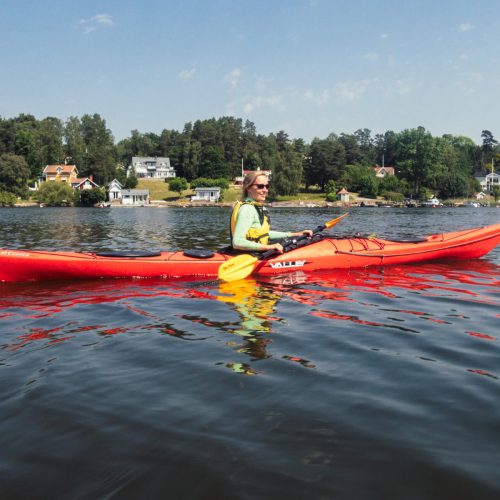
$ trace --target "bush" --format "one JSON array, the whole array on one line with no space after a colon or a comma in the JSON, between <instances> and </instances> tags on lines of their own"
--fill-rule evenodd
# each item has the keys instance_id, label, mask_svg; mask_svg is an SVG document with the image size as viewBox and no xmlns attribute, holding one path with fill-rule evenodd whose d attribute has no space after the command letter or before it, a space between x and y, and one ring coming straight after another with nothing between
<instances>
[{"instance_id":1,"label":"bush","mask_svg":"<svg viewBox=\"0 0 500 500\"><path fill-rule=\"evenodd\" d=\"M330 180L326 183L325 190L325 191L327 194L332 193L336 193L337 191L337 186L335 181L334 180Z\"/></svg>"},{"instance_id":2,"label":"bush","mask_svg":"<svg viewBox=\"0 0 500 500\"><path fill-rule=\"evenodd\" d=\"M70 205L74 203L77 194L75 192L70 186L62 182L43 182L40 186L35 196L36 200L41 203L51 206L61 206Z\"/></svg>"},{"instance_id":3,"label":"bush","mask_svg":"<svg viewBox=\"0 0 500 500\"><path fill-rule=\"evenodd\" d=\"M384 191L379 194L387 201L399 202L403 202L404 200L404 196L402 193L391 191Z\"/></svg>"},{"instance_id":4,"label":"bush","mask_svg":"<svg viewBox=\"0 0 500 500\"><path fill-rule=\"evenodd\" d=\"M210 179L208 178L198 178L191 181L190 186L193 189L200 187L219 187L223 190L229 188L229 181L225 178Z\"/></svg>"},{"instance_id":5,"label":"bush","mask_svg":"<svg viewBox=\"0 0 500 500\"><path fill-rule=\"evenodd\" d=\"M106 194L103 188L96 189L90 189L79 191L78 194L79 200L78 198L79 205L84 206L93 206L98 203L104 202L106 198Z\"/></svg>"},{"instance_id":6,"label":"bush","mask_svg":"<svg viewBox=\"0 0 500 500\"><path fill-rule=\"evenodd\" d=\"M12 193L4 191L0 191L0 206L12 206L15 204L16 200L16 196Z\"/></svg>"},{"instance_id":7,"label":"bush","mask_svg":"<svg viewBox=\"0 0 500 500\"><path fill-rule=\"evenodd\" d=\"M177 177L173 178L168 181L169 189L172 191L179 193L179 197L182 193L182 191L187 189L188 187L188 183L186 179L182 177Z\"/></svg>"}]
</instances>

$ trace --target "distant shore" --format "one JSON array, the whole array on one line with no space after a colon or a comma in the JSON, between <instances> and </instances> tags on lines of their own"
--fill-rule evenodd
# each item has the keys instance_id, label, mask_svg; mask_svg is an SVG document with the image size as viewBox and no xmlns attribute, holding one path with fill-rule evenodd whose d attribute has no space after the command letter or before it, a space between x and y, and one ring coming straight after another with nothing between
<instances>
[{"instance_id":1,"label":"distant shore","mask_svg":"<svg viewBox=\"0 0 500 500\"><path fill-rule=\"evenodd\" d=\"M376 208L413 208L420 205L412 205L410 206L399 203L383 202L379 200L357 198L356 201L347 203L345 202L311 201L276 201L265 204L270 207L293 208L351 208L355 207ZM149 204L139 205L124 205L118 203L104 206L90 207L88 208L182 208L231 208L235 202L198 202L184 201L180 200L176 201L152 200ZM37 202L24 201L14 204L14 208L42 208L45 206ZM445 206L461 208L467 205L463 202L454 202ZM495 207L500 208L498 204Z\"/></svg>"}]
</instances>

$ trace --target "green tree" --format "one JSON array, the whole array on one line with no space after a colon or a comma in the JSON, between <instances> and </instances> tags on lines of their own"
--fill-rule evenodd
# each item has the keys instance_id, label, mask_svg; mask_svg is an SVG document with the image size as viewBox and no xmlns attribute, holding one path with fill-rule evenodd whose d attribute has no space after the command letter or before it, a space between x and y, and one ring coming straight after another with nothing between
<instances>
[{"instance_id":1,"label":"green tree","mask_svg":"<svg viewBox=\"0 0 500 500\"><path fill-rule=\"evenodd\" d=\"M119 160L124 164L130 164L132 157L140 156L144 157L153 156L162 156L160 144L160 138L157 134L151 133L142 134L137 130L131 130L131 136L119 142L117 146L117 155Z\"/></svg>"},{"instance_id":2,"label":"green tree","mask_svg":"<svg viewBox=\"0 0 500 500\"><path fill-rule=\"evenodd\" d=\"M44 166L48 164L64 163L65 155L63 144L64 128L62 121L57 118L53 117L47 117L40 121L38 126L39 138Z\"/></svg>"},{"instance_id":3,"label":"green tree","mask_svg":"<svg viewBox=\"0 0 500 500\"><path fill-rule=\"evenodd\" d=\"M136 188L138 184L138 180L134 173L131 175L125 178L123 185L124 189L132 189Z\"/></svg>"},{"instance_id":4,"label":"green tree","mask_svg":"<svg viewBox=\"0 0 500 500\"><path fill-rule=\"evenodd\" d=\"M23 114L14 119L14 128L15 132L14 141L14 148L12 152L20 156L24 157L30 169L30 177L35 178L41 173L44 162L38 129L38 121L31 115L25 115Z\"/></svg>"},{"instance_id":5,"label":"green tree","mask_svg":"<svg viewBox=\"0 0 500 500\"><path fill-rule=\"evenodd\" d=\"M81 175L86 176L93 174L95 179L98 184L104 184L112 180L115 175L117 164L117 159L114 141L111 131L107 129L105 121L97 114L91 115L84 115L81 120L81 127L82 135L85 145L85 151L83 165L79 170Z\"/></svg>"},{"instance_id":6,"label":"green tree","mask_svg":"<svg viewBox=\"0 0 500 500\"><path fill-rule=\"evenodd\" d=\"M255 124L248 120L246 120L242 130L241 139L241 155L244 160L244 169L261 169L263 165L259 152L259 149L257 141L257 134ZM240 175L239 171L237 175Z\"/></svg>"},{"instance_id":7,"label":"green tree","mask_svg":"<svg viewBox=\"0 0 500 500\"><path fill-rule=\"evenodd\" d=\"M182 177L176 177L168 180L169 188L172 191L177 192L181 197L183 191L187 189L188 189L188 183L186 179Z\"/></svg>"},{"instance_id":8,"label":"green tree","mask_svg":"<svg viewBox=\"0 0 500 500\"><path fill-rule=\"evenodd\" d=\"M284 131L280 131L277 135L271 133L265 142L266 150L262 155L266 160L266 166L272 171L271 184L269 195L270 199L274 199L278 195L296 195L302 181L303 154L300 150L300 144L298 144L299 150L296 150L297 143L292 143L287 135Z\"/></svg>"},{"instance_id":9,"label":"green tree","mask_svg":"<svg viewBox=\"0 0 500 500\"><path fill-rule=\"evenodd\" d=\"M349 191L356 192L360 192L374 185L374 180L376 184L376 178L374 170L370 167L359 165L347 165L345 172L341 178L341 184L346 187Z\"/></svg>"},{"instance_id":10,"label":"green tree","mask_svg":"<svg viewBox=\"0 0 500 500\"><path fill-rule=\"evenodd\" d=\"M439 187L438 194L439 197L445 199L449 198L466 197L469 193L469 183L467 178L462 172L452 171L442 175L438 182Z\"/></svg>"},{"instance_id":11,"label":"green tree","mask_svg":"<svg viewBox=\"0 0 500 500\"><path fill-rule=\"evenodd\" d=\"M229 177L229 173L227 164L225 160L223 151L220 147L214 146L207 146L202 148L199 170L199 174L204 177L212 178Z\"/></svg>"},{"instance_id":12,"label":"green tree","mask_svg":"<svg viewBox=\"0 0 500 500\"><path fill-rule=\"evenodd\" d=\"M400 192L401 190L401 183L398 178L394 175L388 175L379 180L379 191L389 191Z\"/></svg>"},{"instance_id":13,"label":"green tree","mask_svg":"<svg viewBox=\"0 0 500 500\"><path fill-rule=\"evenodd\" d=\"M482 158L482 162L483 166L486 163L491 162L491 159L494 149L498 143L494 138L492 133L488 130L483 130L481 134L483 141L481 146Z\"/></svg>"},{"instance_id":14,"label":"green tree","mask_svg":"<svg viewBox=\"0 0 500 500\"><path fill-rule=\"evenodd\" d=\"M374 142L371 137L371 131L365 128L363 129L358 129L354 134L358 145L360 156L359 163L371 167L375 165L377 157L377 153L376 148Z\"/></svg>"},{"instance_id":15,"label":"green tree","mask_svg":"<svg viewBox=\"0 0 500 500\"><path fill-rule=\"evenodd\" d=\"M182 160L183 170L182 168L183 175L187 180L191 180L197 177L200 170L200 166L202 155L202 146L201 142L197 141L193 141L185 144L183 154L183 162Z\"/></svg>"},{"instance_id":16,"label":"green tree","mask_svg":"<svg viewBox=\"0 0 500 500\"><path fill-rule=\"evenodd\" d=\"M429 178L433 171L437 155L436 144L434 139L430 133L426 131L424 127L419 127L416 129L407 129L398 134L396 140L396 166L398 171L398 175L407 180L412 187L413 194L419 197L423 187L427 186Z\"/></svg>"},{"instance_id":17,"label":"green tree","mask_svg":"<svg viewBox=\"0 0 500 500\"><path fill-rule=\"evenodd\" d=\"M323 140L316 138L312 141L306 164L305 181L306 187L313 185L319 185L324 192L326 184L329 180L339 180L345 168L345 149L343 145L333 133L327 139Z\"/></svg>"},{"instance_id":18,"label":"green tree","mask_svg":"<svg viewBox=\"0 0 500 500\"><path fill-rule=\"evenodd\" d=\"M0 154L10 152L14 152L15 132L15 125L13 119L2 119L0 116Z\"/></svg>"},{"instance_id":19,"label":"green tree","mask_svg":"<svg viewBox=\"0 0 500 500\"><path fill-rule=\"evenodd\" d=\"M86 146L82 132L81 122L79 118L74 116L68 118L64 125L63 132L65 143L65 151L68 162L77 166L83 173L83 169L86 159Z\"/></svg>"},{"instance_id":20,"label":"green tree","mask_svg":"<svg viewBox=\"0 0 500 500\"><path fill-rule=\"evenodd\" d=\"M394 165L395 161L396 153L396 134L392 131L388 131L383 134L377 134L373 142L376 153L376 163L379 165L389 166L390 165Z\"/></svg>"},{"instance_id":21,"label":"green tree","mask_svg":"<svg viewBox=\"0 0 500 500\"><path fill-rule=\"evenodd\" d=\"M378 181L375 175L367 175L363 178L361 188L359 194L364 197L371 197L375 198L378 193Z\"/></svg>"},{"instance_id":22,"label":"green tree","mask_svg":"<svg viewBox=\"0 0 500 500\"><path fill-rule=\"evenodd\" d=\"M345 164L361 164L362 162L363 156L358 142L358 138L353 134L349 134L341 133L338 138L339 142L343 145L345 153Z\"/></svg>"},{"instance_id":23,"label":"green tree","mask_svg":"<svg viewBox=\"0 0 500 500\"><path fill-rule=\"evenodd\" d=\"M0 189L15 193L20 193L23 187L25 187L31 172L27 163L24 157L11 153L5 153L0 156Z\"/></svg>"}]
</instances>

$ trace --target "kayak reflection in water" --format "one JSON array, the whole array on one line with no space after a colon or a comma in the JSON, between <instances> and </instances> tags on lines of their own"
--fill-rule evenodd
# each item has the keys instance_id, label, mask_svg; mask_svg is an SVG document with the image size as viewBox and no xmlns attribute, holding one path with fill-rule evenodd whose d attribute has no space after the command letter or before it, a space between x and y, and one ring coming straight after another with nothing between
<instances>
[{"instance_id":1,"label":"kayak reflection in water","mask_svg":"<svg viewBox=\"0 0 500 500\"><path fill-rule=\"evenodd\" d=\"M253 359L263 359L271 357L266 351L266 347L272 340L263 336L272 332L272 322L280 319L273 316L278 301L281 295L258 284L255 280L248 279L234 282L220 282L219 287L219 293L217 297L219 301L233 305L241 320L236 326L227 330L245 340L245 344L236 344L237 352L247 354ZM227 366L240 373L256 374L246 363L229 363Z\"/></svg>"},{"instance_id":2,"label":"kayak reflection in water","mask_svg":"<svg viewBox=\"0 0 500 500\"><path fill-rule=\"evenodd\" d=\"M290 232L272 231L270 227L270 220L264 205L269 189L269 181L267 175L263 174L258 171L254 171L247 174L243 181L243 188L242 200L235 204L231 217L231 245L236 250L261 252L270 250L274 250L279 253L283 253L283 246L278 242L270 244L270 240L278 240L303 235L312 236L313 231L309 229L297 232Z\"/></svg>"}]
</instances>

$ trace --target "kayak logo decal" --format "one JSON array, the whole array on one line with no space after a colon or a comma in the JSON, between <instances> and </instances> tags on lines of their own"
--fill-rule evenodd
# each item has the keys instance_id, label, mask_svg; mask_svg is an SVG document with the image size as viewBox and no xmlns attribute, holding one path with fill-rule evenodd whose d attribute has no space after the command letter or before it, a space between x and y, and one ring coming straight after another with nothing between
<instances>
[{"instance_id":1,"label":"kayak logo decal","mask_svg":"<svg viewBox=\"0 0 500 500\"><path fill-rule=\"evenodd\" d=\"M306 263L306 260L297 260L295 261L287 261L270 263L270 266L274 269L295 268L303 267Z\"/></svg>"},{"instance_id":2,"label":"kayak logo decal","mask_svg":"<svg viewBox=\"0 0 500 500\"><path fill-rule=\"evenodd\" d=\"M0 250L0 255L4 255L22 257L28 257L30 254L26 252L18 251L6 250L2 250L1 252Z\"/></svg>"}]
</instances>

